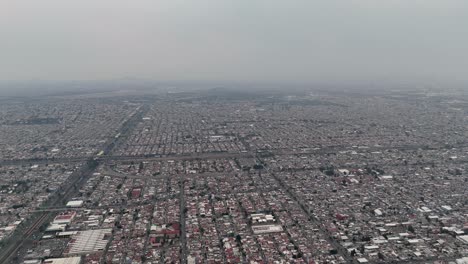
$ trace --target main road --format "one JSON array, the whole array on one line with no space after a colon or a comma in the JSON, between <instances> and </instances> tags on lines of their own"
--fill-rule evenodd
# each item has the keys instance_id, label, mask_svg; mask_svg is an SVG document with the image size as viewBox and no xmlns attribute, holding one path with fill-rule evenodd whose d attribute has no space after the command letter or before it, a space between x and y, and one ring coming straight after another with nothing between
<instances>
[{"instance_id":1,"label":"main road","mask_svg":"<svg viewBox=\"0 0 468 264\"><path fill-rule=\"evenodd\" d=\"M214 152L170 155L131 155L127 156L123 155L113 155L110 153L106 152L106 155L95 157L97 159L101 161L134 161L157 160L190 160L195 159L218 158L250 157L255 150L245 152ZM341 151L356 151L367 152L391 150L410 151L428 148L428 145L401 145L399 146L377 146L361 148L354 148L350 146L332 146L320 148L312 148L301 150L283 149L257 150L256 153L259 154L273 152L275 156L286 155L332 154ZM36 164L53 163L76 162L83 162L89 159L90 157L85 156L83 157L53 158L21 159L14 159L0 160L0 165L21 165ZM430 150L437 150L452 149L452 146L441 145L436 147L432 146ZM117 144L123 140L123 136L120 136L107 145L107 147L113 147L113 144ZM457 148L468 147L468 143L456 145ZM136 121L135 119L132 123Z\"/></svg>"}]
</instances>

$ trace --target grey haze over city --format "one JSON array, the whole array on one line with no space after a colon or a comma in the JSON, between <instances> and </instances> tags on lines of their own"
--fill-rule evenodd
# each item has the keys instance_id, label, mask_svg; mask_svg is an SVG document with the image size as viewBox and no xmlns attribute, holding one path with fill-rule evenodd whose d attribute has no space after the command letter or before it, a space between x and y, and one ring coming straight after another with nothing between
<instances>
[{"instance_id":1,"label":"grey haze over city","mask_svg":"<svg viewBox=\"0 0 468 264\"><path fill-rule=\"evenodd\" d=\"M65 0L0 0L0 264L468 264L468 73L468 0Z\"/></svg>"},{"instance_id":2,"label":"grey haze over city","mask_svg":"<svg viewBox=\"0 0 468 264\"><path fill-rule=\"evenodd\" d=\"M339 84L369 82L376 86L399 82L438 86L462 84L468 80L466 69L468 65L468 35L466 29L468 22L468 2L461 0L398 0L386 1L364 0L298 0L288 1L266 0L199 0L195 1L179 0L138 1L100 0L64 1L60 0L18 1L5 0L0 2L0 81L39 81L139 79L161 81L215 81L305 83L335 83Z\"/></svg>"}]
</instances>

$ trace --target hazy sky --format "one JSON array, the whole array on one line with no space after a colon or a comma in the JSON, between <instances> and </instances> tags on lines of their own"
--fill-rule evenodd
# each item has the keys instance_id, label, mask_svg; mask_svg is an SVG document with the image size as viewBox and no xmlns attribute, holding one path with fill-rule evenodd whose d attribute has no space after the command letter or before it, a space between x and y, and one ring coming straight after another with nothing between
<instances>
[{"instance_id":1,"label":"hazy sky","mask_svg":"<svg viewBox=\"0 0 468 264\"><path fill-rule=\"evenodd\" d=\"M227 80L250 81L296 81L301 82L363 80L407 80L411 81L432 80L447 82L468 80L468 0L234 0L4 0L0 0L0 80L27 80L31 79L54 80L108 79L129 77L162 80Z\"/></svg>"}]
</instances>

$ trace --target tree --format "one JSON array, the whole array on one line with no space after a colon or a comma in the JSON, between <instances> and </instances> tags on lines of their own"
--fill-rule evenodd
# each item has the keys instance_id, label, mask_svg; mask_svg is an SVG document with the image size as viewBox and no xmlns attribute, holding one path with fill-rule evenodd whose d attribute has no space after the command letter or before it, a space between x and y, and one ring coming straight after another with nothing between
<instances>
[{"instance_id":1,"label":"tree","mask_svg":"<svg viewBox=\"0 0 468 264\"><path fill-rule=\"evenodd\" d=\"M252 167L256 170L260 170L264 168L264 166L260 164L256 164Z\"/></svg>"},{"instance_id":2,"label":"tree","mask_svg":"<svg viewBox=\"0 0 468 264\"><path fill-rule=\"evenodd\" d=\"M378 258L382 260L384 259L384 255L380 252L378 252Z\"/></svg>"},{"instance_id":3,"label":"tree","mask_svg":"<svg viewBox=\"0 0 468 264\"><path fill-rule=\"evenodd\" d=\"M359 249L360 253L363 254L364 254L365 250L364 245L361 245Z\"/></svg>"}]
</instances>

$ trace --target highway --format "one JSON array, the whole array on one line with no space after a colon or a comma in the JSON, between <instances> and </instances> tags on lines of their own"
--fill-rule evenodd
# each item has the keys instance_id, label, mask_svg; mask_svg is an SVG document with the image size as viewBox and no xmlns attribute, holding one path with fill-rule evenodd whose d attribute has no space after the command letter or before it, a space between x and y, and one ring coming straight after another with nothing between
<instances>
[{"instance_id":1,"label":"highway","mask_svg":"<svg viewBox=\"0 0 468 264\"><path fill-rule=\"evenodd\" d=\"M29 220L24 224L28 228L18 228L11 237L5 241L6 246L0 249L0 263L10 263L14 258L21 251L23 246L27 243L32 235L39 231L40 227L49 222L55 211L45 210L33 214ZM71 174L67 181L62 186L58 191L56 195L52 196L45 204L46 207L63 207L68 200L77 195L82 185L86 183L89 177L91 177L95 170L100 164L102 161L93 157L87 159L83 166L78 170ZM112 138L106 142L104 149L104 154L111 154L114 149L130 134L136 123L140 121L142 116L147 112L149 107L145 106L140 108L124 122L119 132L122 135L118 138ZM29 161L22 161L27 163L28 165Z\"/></svg>"},{"instance_id":2,"label":"highway","mask_svg":"<svg viewBox=\"0 0 468 264\"><path fill-rule=\"evenodd\" d=\"M112 141L104 148L106 155L93 157L97 160L102 161L133 161L182 160L209 159L243 157L251 157L254 151L250 151L242 153L236 152L215 152L186 154L164 155L112 155L109 150L105 149L114 144L120 144L124 139L123 135L118 138L112 138ZM258 150L257 154L273 152L275 156L284 155L294 155L333 154L342 151L348 151L369 152L390 150L410 151L420 149L429 148L425 145L401 145L399 146L377 146L362 148L355 148L348 146L332 146L321 148L312 148L301 150L281 149L263 150ZM33 159L22 159L0 160L0 166L7 165L23 165L34 164L83 162L87 161L90 157L71 157L67 158L55 158ZM452 149L452 146L441 146L437 147L431 146L432 150ZM124 124L126 126L134 125L138 120L136 117L132 122ZM458 148L468 147L468 144L462 144L455 146ZM147 112L146 108L140 112ZM142 113L137 116L141 117Z\"/></svg>"},{"instance_id":3,"label":"highway","mask_svg":"<svg viewBox=\"0 0 468 264\"><path fill-rule=\"evenodd\" d=\"M0 263L8 263L17 253L33 234L39 231L40 227L47 223L53 215L53 212L49 211L44 211L35 213L25 225L30 225L25 229L18 228L15 232L6 242L6 246L0 250ZM76 195L81 185L85 183L92 174L95 168L96 163L91 160L81 167L81 169L73 173L65 184L59 191L59 194L51 197L46 205L55 206L61 205Z\"/></svg>"}]
</instances>

